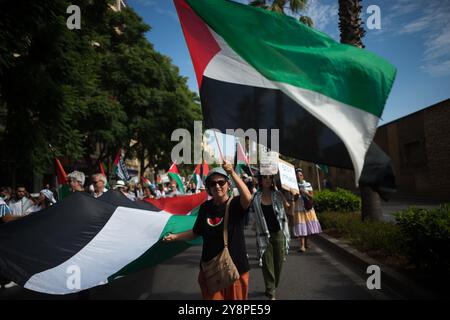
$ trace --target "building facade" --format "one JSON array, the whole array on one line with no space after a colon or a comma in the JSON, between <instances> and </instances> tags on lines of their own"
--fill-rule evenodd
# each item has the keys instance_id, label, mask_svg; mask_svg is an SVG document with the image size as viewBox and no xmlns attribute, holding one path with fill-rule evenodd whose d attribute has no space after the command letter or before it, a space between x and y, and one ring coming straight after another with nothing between
<instances>
[{"instance_id":1,"label":"building facade","mask_svg":"<svg viewBox=\"0 0 450 320\"><path fill-rule=\"evenodd\" d=\"M450 202L450 98L428 107L378 127L374 140L391 158L397 185L397 193L393 196L405 198L414 198L418 200L429 200ZM353 171L331 167L328 176L333 185L356 191Z\"/></svg>"}]
</instances>

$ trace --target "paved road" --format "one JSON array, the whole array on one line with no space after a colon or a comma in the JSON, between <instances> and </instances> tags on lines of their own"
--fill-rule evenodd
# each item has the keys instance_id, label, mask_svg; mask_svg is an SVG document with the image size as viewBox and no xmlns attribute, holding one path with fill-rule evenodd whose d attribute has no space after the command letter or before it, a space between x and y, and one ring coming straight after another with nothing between
<instances>
[{"instance_id":1,"label":"paved road","mask_svg":"<svg viewBox=\"0 0 450 320\"><path fill-rule=\"evenodd\" d=\"M390 222L394 222L395 220L393 213L406 209L409 207L415 207L427 209L435 208L439 207L439 203L435 202L428 202L416 200L391 199L390 201L386 202L382 201L381 206L384 220Z\"/></svg>"},{"instance_id":2,"label":"paved road","mask_svg":"<svg viewBox=\"0 0 450 320\"><path fill-rule=\"evenodd\" d=\"M290 254L287 258L277 296L278 299L299 300L322 299L326 300L333 299L343 300L348 299L394 299L400 297L387 289L379 290L368 290L365 284L367 275L358 273L339 259L333 252L328 252L312 239L310 241L310 249L305 253L301 254L296 252L298 248L297 240L293 239L291 243L292 249ZM94 288L89 291L88 299L129 299L192 300L201 299L197 279L199 258L201 253L201 247L196 246L156 267L116 280L110 284ZM249 286L249 299L256 300L264 300L264 285L261 269L257 266L255 238L252 230L247 230L246 236L251 268ZM86 296L75 294L63 296L45 295L17 287L0 291L0 299L73 299L86 298Z\"/></svg>"}]
</instances>

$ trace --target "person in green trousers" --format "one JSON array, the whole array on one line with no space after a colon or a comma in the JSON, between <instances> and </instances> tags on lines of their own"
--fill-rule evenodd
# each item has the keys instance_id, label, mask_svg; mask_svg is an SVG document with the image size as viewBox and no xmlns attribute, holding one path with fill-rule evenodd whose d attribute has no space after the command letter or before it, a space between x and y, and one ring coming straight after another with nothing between
<instances>
[{"instance_id":1,"label":"person in green trousers","mask_svg":"<svg viewBox=\"0 0 450 320\"><path fill-rule=\"evenodd\" d=\"M276 290L279 284L282 269L284 261L289 249L290 236L286 211L290 209L290 205L282 193L276 189L272 175L259 175L258 179L260 188L253 197L253 207L255 214L256 233L259 255L262 259L262 269L265 285L265 295L270 299L275 300L276 296Z\"/></svg>"}]
</instances>

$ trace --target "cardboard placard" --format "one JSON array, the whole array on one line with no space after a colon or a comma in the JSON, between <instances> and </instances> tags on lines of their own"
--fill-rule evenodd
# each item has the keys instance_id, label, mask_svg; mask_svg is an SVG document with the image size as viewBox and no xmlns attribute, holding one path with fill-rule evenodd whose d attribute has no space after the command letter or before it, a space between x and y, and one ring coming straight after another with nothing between
<instances>
[{"instance_id":1,"label":"cardboard placard","mask_svg":"<svg viewBox=\"0 0 450 320\"><path fill-rule=\"evenodd\" d=\"M281 184L282 188L290 192L293 188L298 194L299 192L296 175L295 171L295 167L291 164L287 162L280 159L279 158L278 164L280 179Z\"/></svg>"},{"instance_id":2,"label":"cardboard placard","mask_svg":"<svg viewBox=\"0 0 450 320\"><path fill-rule=\"evenodd\" d=\"M276 151L271 151L266 147L262 145L261 144L259 149L260 165L260 174L263 175L276 175L278 172L278 165L279 155Z\"/></svg>"}]
</instances>

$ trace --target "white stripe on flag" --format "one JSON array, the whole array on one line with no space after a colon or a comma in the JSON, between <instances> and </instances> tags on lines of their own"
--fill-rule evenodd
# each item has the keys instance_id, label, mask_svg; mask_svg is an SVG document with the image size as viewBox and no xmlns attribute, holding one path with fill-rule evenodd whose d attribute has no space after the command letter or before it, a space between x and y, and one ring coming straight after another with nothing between
<instances>
[{"instance_id":1,"label":"white stripe on flag","mask_svg":"<svg viewBox=\"0 0 450 320\"><path fill-rule=\"evenodd\" d=\"M87 245L67 261L58 266L34 275L27 281L24 287L31 290L53 294L68 294L89 288L106 282L108 277L120 270L125 266L139 257L158 241L159 237L171 215L164 211L156 212L122 207L118 207L107 223ZM70 288L72 281L79 269L80 288Z\"/></svg>"}]
</instances>

